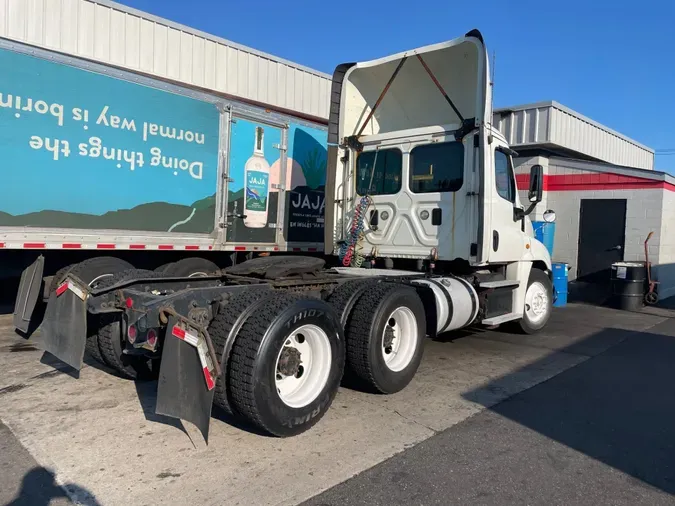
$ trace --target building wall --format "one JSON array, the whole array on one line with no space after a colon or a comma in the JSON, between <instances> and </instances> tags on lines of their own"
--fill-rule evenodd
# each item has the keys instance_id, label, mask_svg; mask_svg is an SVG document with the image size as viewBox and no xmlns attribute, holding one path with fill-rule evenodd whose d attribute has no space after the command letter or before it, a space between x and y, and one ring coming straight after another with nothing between
<instances>
[{"instance_id":1,"label":"building wall","mask_svg":"<svg viewBox=\"0 0 675 506\"><path fill-rule=\"evenodd\" d=\"M13 40L123 68L176 82L206 89L313 117L327 120L329 113L331 77L317 71L193 29L108 0L0 0L0 36ZM223 19L224 24L240 21ZM278 35L285 36L282 26Z\"/></svg>"},{"instance_id":2,"label":"building wall","mask_svg":"<svg viewBox=\"0 0 675 506\"><path fill-rule=\"evenodd\" d=\"M660 232L658 263L653 270L654 277L659 280L660 284L657 288L661 299L675 295L675 191L668 189L663 191L662 208L662 218ZM650 258L651 263L657 263L655 260Z\"/></svg>"},{"instance_id":3,"label":"building wall","mask_svg":"<svg viewBox=\"0 0 675 506\"><path fill-rule=\"evenodd\" d=\"M576 167L567 166L564 159L557 158L547 159L545 164L541 162L542 157L535 157L540 160L536 162L531 159L517 159L520 192L526 193L527 181L525 175L533 163L541 163L545 168L546 179L544 199L533 215L534 222L540 220L542 212L549 208L556 212L556 225L554 239L553 262L568 262L570 280L576 279L577 273L581 199L627 199L624 261L644 261L644 241L650 231L654 232L649 244L650 261L654 264L665 264L654 268L654 274L664 278L663 286L658 288L675 292L675 193L658 186L643 188L631 179L607 173L601 176L597 170L586 170ZM662 244L661 237L668 237L669 232L672 237ZM598 177L606 183L597 184Z\"/></svg>"}]
</instances>

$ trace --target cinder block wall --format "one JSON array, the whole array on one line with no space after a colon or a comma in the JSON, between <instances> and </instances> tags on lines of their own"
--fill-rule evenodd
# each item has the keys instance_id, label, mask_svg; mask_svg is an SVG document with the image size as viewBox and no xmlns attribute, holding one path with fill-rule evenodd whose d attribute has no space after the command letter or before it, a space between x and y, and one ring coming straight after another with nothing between
<instances>
[{"instance_id":1,"label":"cinder block wall","mask_svg":"<svg viewBox=\"0 0 675 506\"><path fill-rule=\"evenodd\" d=\"M541 220L543 211L550 208L556 212L556 225L553 258L553 262L565 262L570 265L569 276L571 281L577 278L577 271L581 199L627 199L624 259L628 261L644 261L644 241L650 231L654 232L649 244L650 261L656 265L660 263L665 264L654 269L654 274L664 278L662 289L671 290L675 296L675 193L659 189L655 189L583 190L545 191L543 200L531 218L536 221ZM580 176L587 174L598 174L598 172L566 166L564 160L557 158L550 159L540 156L527 159L516 159L516 174L526 174L533 163L541 163L545 168L545 174L551 175ZM665 236L664 223L667 219L670 223L670 235L667 244L662 244L661 238ZM521 200L526 203L526 190L521 189ZM664 195L669 199L665 204Z\"/></svg>"},{"instance_id":2,"label":"cinder block wall","mask_svg":"<svg viewBox=\"0 0 675 506\"><path fill-rule=\"evenodd\" d=\"M667 189L663 191L662 204L662 215L661 226L658 245L659 252L657 258L658 262L654 259L650 258L650 260L655 266L653 270L653 275L660 283L657 287L660 298L663 299L675 295L675 192ZM651 239L649 245L653 245Z\"/></svg>"}]
</instances>

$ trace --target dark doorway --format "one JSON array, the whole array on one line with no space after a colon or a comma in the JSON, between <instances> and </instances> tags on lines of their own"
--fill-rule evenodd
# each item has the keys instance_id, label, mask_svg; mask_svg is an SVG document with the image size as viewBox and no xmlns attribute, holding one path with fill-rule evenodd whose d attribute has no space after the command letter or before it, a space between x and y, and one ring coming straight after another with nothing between
<instances>
[{"instance_id":1,"label":"dark doorway","mask_svg":"<svg viewBox=\"0 0 675 506\"><path fill-rule=\"evenodd\" d=\"M627 199L582 199L580 206L580 221L577 276L579 280L594 282L609 282L610 278L611 265L624 259L626 211Z\"/></svg>"}]
</instances>

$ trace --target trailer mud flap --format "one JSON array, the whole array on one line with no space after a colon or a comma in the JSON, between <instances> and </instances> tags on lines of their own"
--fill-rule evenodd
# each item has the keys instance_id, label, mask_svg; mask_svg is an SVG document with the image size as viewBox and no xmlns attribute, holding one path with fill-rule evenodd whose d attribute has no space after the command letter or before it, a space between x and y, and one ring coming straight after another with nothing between
<instances>
[{"instance_id":1,"label":"trailer mud flap","mask_svg":"<svg viewBox=\"0 0 675 506\"><path fill-rule=\"evenodd\" d=\"M42 334L44 341L44 349L65 363L78 370L82 368L83 359L85 350L87 327L87 309L83 292L75 287L75 291L67 288L65 282L57 291L51 294L47 306L42 328ZM65 284L66 289L62 288Z\"/></svg>"},{"instance_id":2,"label":"trailer mud flap","mask_svg":"<svg viewBox=\"0 0 675 506\"><path fill-rule=\"evenodd\" d=\"M31 321L37 302L41 295L42 278L44 266L44 258L41 254L32 265L23 271L17 296L13 316L13 326L25 334L28 334L31 327Z\"/></svg>"},{"instance_id":3,"label":"trailer mud flap","mask_svg":"<svg viewBox=\"0 0 675 506\"><path fill-rule=\"evenodd\" d=\"M177 418L191 422L198 427L207 443L216 377L209 365L205 365L205 360L203 347L198 341L199 337L191 334L189 330L181 326L177 318L173 317L169 319L163 348L157 394L156 413Z\"/></svg>"}]
</instances>

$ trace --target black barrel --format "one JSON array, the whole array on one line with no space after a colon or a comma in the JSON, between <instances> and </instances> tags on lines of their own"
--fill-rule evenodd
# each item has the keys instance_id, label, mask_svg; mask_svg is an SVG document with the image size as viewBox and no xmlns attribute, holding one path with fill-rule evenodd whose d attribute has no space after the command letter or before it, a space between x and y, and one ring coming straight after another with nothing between
<instances>
[{"instance_id":1,"label":"black barrel","mask_svg":"<svg viewBox=\"0 0 675 506\"><path fill-rule=\"evenodd\" d=\"M618 262L611 265L611 283L613 304L616 308L624 310L638 310L643 307L645 293L647 286L647 270L644 262Z\"/></svg>"}]
</instances>

